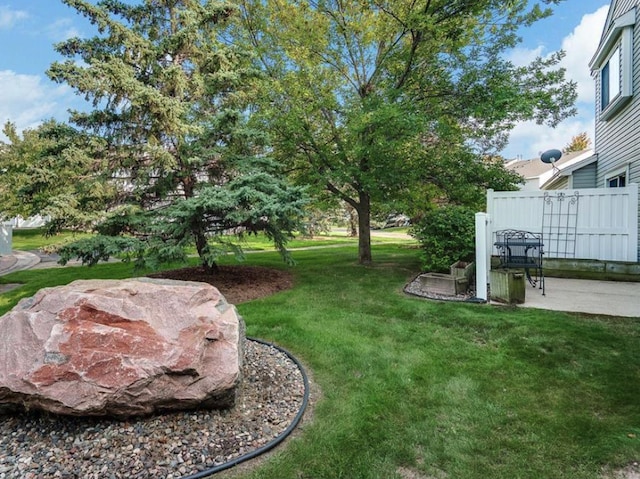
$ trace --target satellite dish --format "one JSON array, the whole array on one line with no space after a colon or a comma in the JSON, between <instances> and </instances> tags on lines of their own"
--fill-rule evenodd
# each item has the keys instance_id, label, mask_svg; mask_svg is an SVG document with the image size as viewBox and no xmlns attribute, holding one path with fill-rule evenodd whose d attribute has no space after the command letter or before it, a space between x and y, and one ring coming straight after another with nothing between
<instances>
[{"instance_id":1,"label":"satellite dish","mask_svg":"<svg viewBox=\"0 0 640 479\"><path fill-rule=\"evenodd\" d=\"M556 162L561 158L562 154L563 153L559 150L555 149L551 149L546 151L541 155L541 161L548 164L552 164Z\"/></svg>"}]
</instances>

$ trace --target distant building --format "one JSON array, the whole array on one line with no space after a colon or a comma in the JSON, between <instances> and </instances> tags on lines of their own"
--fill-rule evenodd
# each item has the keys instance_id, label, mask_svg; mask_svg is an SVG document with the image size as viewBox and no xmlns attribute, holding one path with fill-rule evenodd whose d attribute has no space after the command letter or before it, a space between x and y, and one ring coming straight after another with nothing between
<instances>
[{"instance_id":1,"label":"distant building","mask_svg":"<svg viewBox=\"0 0 640 479\"><path fill-rule=\"evenodd\" d=\"M596 188L596 167L597 157L592 149L579 151L563 154L561 158L553 164L544 163L539 158L524 160L512 160L505 163L505 168L521 175L526 180L520 189L525 190L542 190L576 188Z\"/></svg>"}]
</instances>

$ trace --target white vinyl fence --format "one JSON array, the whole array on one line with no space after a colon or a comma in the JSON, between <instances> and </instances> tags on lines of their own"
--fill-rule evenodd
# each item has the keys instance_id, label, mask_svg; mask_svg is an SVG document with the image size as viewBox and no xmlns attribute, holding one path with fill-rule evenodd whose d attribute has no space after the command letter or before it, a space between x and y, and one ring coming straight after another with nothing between
<instances>
[{"instance_id":1,"label":"white vinyl fence","mask_svg":"<svg viewBox=\"0 0 640 479\"><path fill-rule=\"evenodd\" d=\"M543 233L545 245L545 257L558 258L567 257L585 259L638 262L638 184L632 184L624 188L600 188L594 189L499 192L488 190L487 197L488 231L491 244L495 241L495 232L504 229L512 229Z\"/></svg>"},{"instance_id":2,"label":"white vinyl fence","mask_svg":"<svg viewBox=\"0 0 640 479\"><path fill-rule=\"evenodd\" d=\"M26 218L19 216L14 217L6 221L14 228L35 228L44 226L51 218L47 216L36 215Z\"/></svg>"}]
</instances>

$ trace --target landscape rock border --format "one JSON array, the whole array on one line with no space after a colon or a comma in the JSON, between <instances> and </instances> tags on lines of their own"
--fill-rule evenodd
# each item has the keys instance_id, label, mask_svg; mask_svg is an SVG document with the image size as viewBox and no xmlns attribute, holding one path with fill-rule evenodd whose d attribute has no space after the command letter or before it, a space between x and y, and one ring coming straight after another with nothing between
<instances>
[{"instance_id":1,"label":"landscape rock border","mask_svg":"<svg viewBox=\"0 0 640 479\"><path fill-rule=\"evenodd\" d=\"M416 277L407 283L403 289L406 294L417 297L434 300L460 302L464 302L475 303L479 302L475 297L475 288L471 288L464 293L453 295L448 295L424 291L421 284L420 277L423 273L419 273Z\"/></svg>"}]
</instances>

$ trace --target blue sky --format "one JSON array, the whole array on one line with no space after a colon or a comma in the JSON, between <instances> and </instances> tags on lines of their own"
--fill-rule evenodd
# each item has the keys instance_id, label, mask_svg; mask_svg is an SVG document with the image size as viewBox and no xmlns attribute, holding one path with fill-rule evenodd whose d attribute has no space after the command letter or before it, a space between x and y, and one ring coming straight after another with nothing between
<instances>
[{"instance_id":1,"label":"blue sky","mask_svg":"<svg viewBox=\"0 0 640 479\"><path fill-rule=\"evenodd\" d=\"M37 126L42 120L53 117L65 121L68 108L82 109L84 102L67 87L53 83L45 76L45 71L53 61L62 59L54 52L53 44L73 36L89 36L92 31L86 19L58 0L0 0L0 124L10 120L21 129ZM519 48L509 53L513 63L526 63L538 55L545 55L562 48L567 54L564 63L569 76L579 84L578 115L567 120L554 129L529 123L521 123L513 130L508 147L502 153L506 158L533 158L549 148L563 148L576 134L586 131L593 140L594 120L594 83L589 73L588 64L597 47L609 4L609 0L567 0L555 8L554 15L521 32L524 41Z\"/></svg>"}]
</instances>

